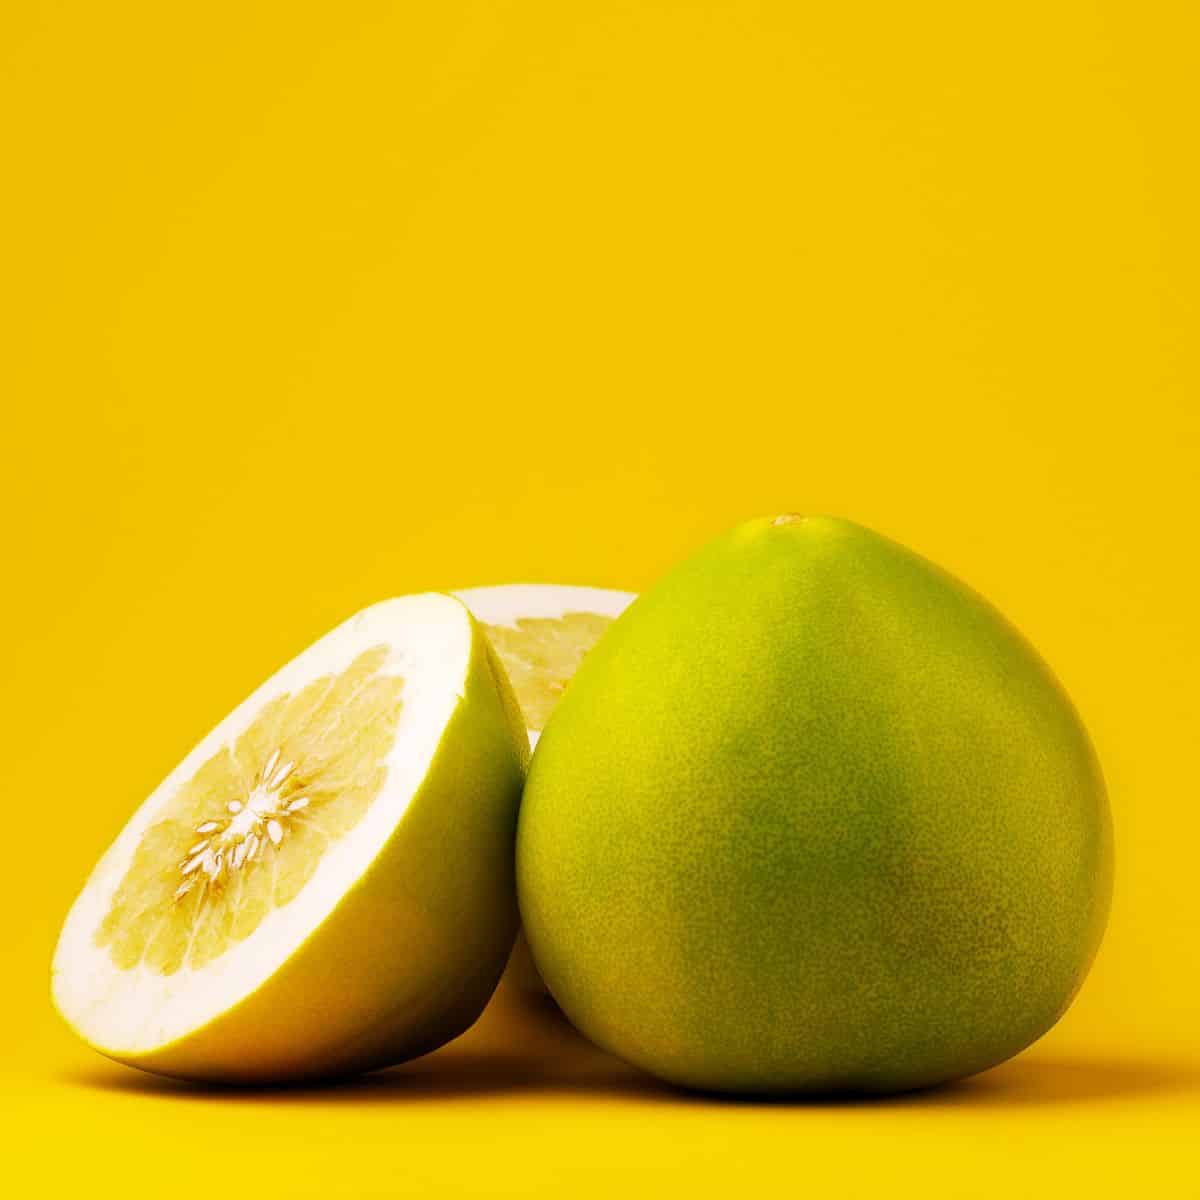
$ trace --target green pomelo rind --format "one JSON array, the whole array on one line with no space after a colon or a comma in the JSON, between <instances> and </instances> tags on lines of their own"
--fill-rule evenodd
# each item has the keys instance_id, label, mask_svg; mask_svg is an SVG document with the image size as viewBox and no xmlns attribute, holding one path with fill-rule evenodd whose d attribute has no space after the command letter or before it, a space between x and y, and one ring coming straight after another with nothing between
<instances>
[{"instance_id":1,"label":"green pomelo rind","mask_svg":"<svg viewBox=\"0 0 1200 1200\"><path fill-rule=\"evenodd\" d=\"M590 653L548 724L534 756L519 818L517 877L523 923L539 971L568 1017L597 1043L666 1080L699 1088L746 1092L886 1092L922 1087L976 1072L1016 1054L1050 1028L1074 998L1099 945L1111 897L1113 832L1100 768L1078 716L1046 665L1019 633L982 598L928 561L861 527L828 517L786 523L751 521L709 544L634 603Z\"/></svg>"},{"instance_id":2,"label":"green pomelo rind","mask_svg":"<svg viewBox=\"0 0 1200 1200\"><path fill-rule=\"evenodd\" d=\"M471 1027L491 996L511 951L518 924L513 871L513 853L519 800L529 753L523 722L507 679L478 623L470 616L472 639L463 693L444 730L432 762L402 816L366 871L348 889L328 916L260 987L206 1024L150 1052L128 1054L96 1045L108 1057L155 1073L193 1080L250 1084L341 1077L398 1063L435 1049Z\"/></svg>"}]
</instances>

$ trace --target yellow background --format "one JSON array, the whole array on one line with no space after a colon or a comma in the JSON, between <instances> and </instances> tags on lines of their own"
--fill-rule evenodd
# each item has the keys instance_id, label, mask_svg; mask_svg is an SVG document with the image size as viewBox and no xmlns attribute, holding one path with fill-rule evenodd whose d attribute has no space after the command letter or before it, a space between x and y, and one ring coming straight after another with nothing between
<instances>
[{"instance_id":1,"label":"yellow background","mask_svg":"<svg viewBox=\"0 0 1200 1200\"><path fill-rule=\"evenodd\" d=\"M1115 1L807 4L766 0L578 0L198 4L9 0L0 11L0 353L3 670L3 1123L9 1184L102 1195L248 1194L809 1192L872 1195L1200 1194L1186 1135L1200 1129L1200 809L1196 784L1200 432L1194 4ZM46 980L54 937L76 888L131 809L202 733L267 674L345 615L391 593L529 578L642 588L684 551L742 517L792 509L834 512L869 523L948 566L996 601L1050 658L1092 729L1111 787L1118 845L1118 890L1107 942L1078 1004L1044 1042L1010 1065L948 1091L871 1106L718 1104L663 1092L550 1027L511 1024L497 1015L440 1056L339 1091L212 1097L153 1083L76 1045L50 1012Z\"/></svg>"}]
</instances>

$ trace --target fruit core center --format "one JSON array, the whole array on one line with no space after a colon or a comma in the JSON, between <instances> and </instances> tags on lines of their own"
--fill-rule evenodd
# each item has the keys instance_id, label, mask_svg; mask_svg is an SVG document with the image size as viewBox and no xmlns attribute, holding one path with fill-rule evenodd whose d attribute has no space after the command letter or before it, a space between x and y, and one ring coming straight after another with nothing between
<instances>
[{"instance_id":1,"label":"fruit core center","mask_svg":"<svg viewBox=\"0 0 1200 1200\"><path fill-rule=\"evenodd\" d=\"M182 878L172 898L178 903L197 886L221 887L229 874L240 871L261 858L267 844L279 847L291 829L294 816L310 805L311 797L304 794L303 776L296 774L296 761L280 762L282 752L276 748L257 777L245 800L234 798L226 804L224 812L196 824L194 831L201 839L190 847L179 868Z\"/></svg>"}]
</instances>

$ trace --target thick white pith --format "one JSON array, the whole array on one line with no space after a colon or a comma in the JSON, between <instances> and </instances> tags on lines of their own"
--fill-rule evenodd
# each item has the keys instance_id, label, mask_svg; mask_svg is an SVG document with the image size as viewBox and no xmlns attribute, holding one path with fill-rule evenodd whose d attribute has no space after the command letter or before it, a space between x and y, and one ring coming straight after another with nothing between
<instances>
[{"instance_id":1,"label":"thick white pith","mask_svg":"<svg viewBox=\"0 0 1200 1200\"><path fill-rule=\"evenodd\" d=\"M117 1055L148 1054L206 1024L260 987L328 916L385 845L421 783L465 687L472 643L471 620L462 605L448 596L431 594L386 601L363 611L314 644L264 684L215 729L183 761L139 809L98 864L68 916L53 962L53 993L60 1011L88 1042ZM187 967L167 976L142 965L126 971L115 966L108 948L95 945L94 935L143 835L194 771L222 745L235 741L266 703L324 674L341 672L362 652L383 643L391 650L382 672L403 678L402 707L382 789L361 820L325 852L311 879L294 899L269 913L255 931L198 970Z\"/></svg>"},{"instance_id":2,"label":"thick white pith","mask_svg":"<svg viewBox=\"0 0 1200 1200\"><path fill-rule=\"evenodd\" d=\"M637 596L630 592L570 585L523 583L463 589L453 592L470 609L477 619L488 624L513 625L522 618L559 618L570 612L589 612L616 618Z\"/></svg>"}]
</instances>

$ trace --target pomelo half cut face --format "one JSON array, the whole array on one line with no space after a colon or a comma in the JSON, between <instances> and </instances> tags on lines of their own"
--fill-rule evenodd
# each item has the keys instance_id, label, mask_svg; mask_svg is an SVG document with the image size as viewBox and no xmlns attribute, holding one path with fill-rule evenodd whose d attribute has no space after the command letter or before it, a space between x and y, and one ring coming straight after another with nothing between
<instances>
[{"instance_id":1,"label":"pomelo half cut face","mask_svg":"<svg viewBox=\"0 0 1200 1200\"><path fill-rule=\"evenodd\" d=\"M60 1012L86 1041L108 1056L153 1071L199 1079L271 1081L348 1073L403 1060L448 1040L473 1022L493 989L512 945L517 923L512 874L513 837L527 748L512 692L480 628L460 601L431 593L387 601L357 614L286 665L211 732L141 806L100 861L68 916L54 959L53 994Z\"/></svg>"},{"instance_id":2,"label":"pomelo half cut face","mask_svg":"<svg viewBox=\"0 0 1200 1200\"><path fill-rule=\"evenodd\" d=\"M513 584L468 589L455 593L482 623L513 685L527 724L531 746L535 744L551 713L583 659L615 619L637 598L631 592L557 584Z\"/></svg>"}]
</instances>

